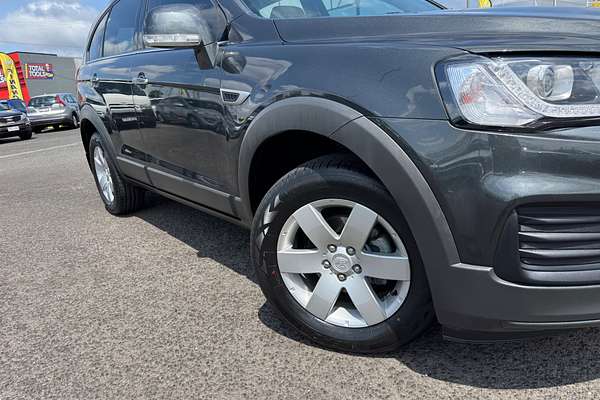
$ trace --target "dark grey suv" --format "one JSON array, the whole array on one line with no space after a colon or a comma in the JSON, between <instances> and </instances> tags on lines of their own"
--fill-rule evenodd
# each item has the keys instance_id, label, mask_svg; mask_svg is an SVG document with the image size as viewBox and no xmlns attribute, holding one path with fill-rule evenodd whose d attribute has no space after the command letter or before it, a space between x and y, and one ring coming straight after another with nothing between
<instances>
[{"instance_id":1,"label":"dark grey suv","mask_svg":"<svg viewBox=\"0 0 600 400\"><path fill-rule=\"evenodd\" d=\"M251 259L264 294L283 318L311 339L330 348L360 352L390 351L418 336L437 319L447 337L465 340L508 339L600 323L600 41L597 34L600 22L594 13L572 9L511 9L450 12L427 0L288 0L122 0L112 3L94 26L78 78L82 141L106 210L114 214L132 213L141 207L147 189L251 229Z\"/></svg>"}]
</instances>

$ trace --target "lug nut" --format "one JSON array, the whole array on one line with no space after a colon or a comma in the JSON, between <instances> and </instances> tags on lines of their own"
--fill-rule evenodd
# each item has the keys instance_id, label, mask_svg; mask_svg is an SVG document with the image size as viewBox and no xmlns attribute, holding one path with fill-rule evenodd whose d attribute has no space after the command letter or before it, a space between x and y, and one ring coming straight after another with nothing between
<instances>
[{"instance_id":1,"label":"lug nut","mask_svg":"<svg viewBox=\"0 0 600 400\"><path fill-rule=\"evenodd\" d=\"M329 269L331 267L331 263L327 260L324 260L322 263L323 267Z\"/></svg>"},{"instance_id":2,"label":"lug nut","mask_svg":"<svg viewBox=\"0 0 600 400\"><path fill-rule=\"evenodd\" d=\"M348 247L346 250L348 255L353 256L357 253L356 252L354 248L352 247Z\"/></svg>"},{"instance_id":3,"label":"lug nut","mask_svg":"<svg viewBox=\"0 0 600 400\"><path fill-rule=\"evenodd\" d=\"M342 274L338 274L338 279L341 281L345 281L346 279L346 275Z\"/></svg>"},{"instance_id":4,"label":"lug nut","mask_svg":"<svg viewBox=\"0 0 600 400\"><path fill-rule=\"evenodd\" d=\"M362 271L362 267L359 265L354 265L352 268L352 269L356 274L360 274Z\"/></svg>"},{"instance_id":5,"label":"lug nut","mask_svg":"<svg viewBox=\"0 0 600 400\"><path fill-rule=\"evenodd\" d=\"M337 246L336 246L332 244L331 244L327 247L329 251L329 252L334 253L337 251Z\"/></svg>"}]
</instances>

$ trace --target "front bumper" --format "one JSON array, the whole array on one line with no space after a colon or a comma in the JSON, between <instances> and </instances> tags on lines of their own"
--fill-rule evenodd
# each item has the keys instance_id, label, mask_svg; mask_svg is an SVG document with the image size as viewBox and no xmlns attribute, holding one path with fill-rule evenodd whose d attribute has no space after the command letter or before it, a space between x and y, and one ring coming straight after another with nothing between
<instances>
[{"instance_id":1,"label":"front bumper","mask_svg":"<svg viewBox=\"0 0 600 400\"><path fill-rule=\"evenodd\" d=\"M509 282L498 277L492 268L465 264L459 264L447 267L447 274L440 278L445 280L445 285L441 287L436 295L440 301L436 303L436 311L441 322L449 331L446 335L454 338L476 340L488 340L525 337L534 332L545 332L593 326L600 326L600 285L564 286L531 286Z\"/></svg>"},{"instance_id":2,"label":"front bumper","mask_svg":"<svg viewBox=\"0 0 600 400\"><path fill-rule=\"evenodd\" d=\"M9 127L3 126L5 127L0 127L0 138L4 138L15 137L31 132L31 125L23 123L18 125L12 125L19 128L18 130L10 131L9 132Z\"/></svg>"},{"instance_id":3,"label":"front bumper","mask_svg":"<svg viewBox=\"0 0 600 400\"><path fill-rule=\"evenodd\" d=\"M449 224L462 263L445 266L426 266L437 315L441 323L453 331L452 336L461 336L459 332L522 333L600 325L600 264L584 259L565 266L549 257L542 267L528 265L522 255L520 230L524 229L519 209L540 207L547 209L558 206L600 214L600 127L586 127L531 134L518 134L460 130L443 121L392 119L378 120L411 157L424 176L435 195ZM563 242L539 243L546 253L564 257L564 250L600 250L600 242ZM565 231L595 234L599 228L585 220L579 224L551 225L551 235ZM544 226L533 226L546 234ZM551 246L553 252L547 252L544 246Z\"/></svg>"}]
</instances>

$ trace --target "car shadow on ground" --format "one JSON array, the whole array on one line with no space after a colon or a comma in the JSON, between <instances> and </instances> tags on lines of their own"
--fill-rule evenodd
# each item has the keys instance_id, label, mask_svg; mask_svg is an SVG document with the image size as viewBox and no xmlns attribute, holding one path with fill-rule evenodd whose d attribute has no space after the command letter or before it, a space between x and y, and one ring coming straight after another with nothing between
<instances>
[{"instance_id":1,"label":"car shadow on ground","mask_svg":"<svg viewBox=\"0 0 600 400\"><path fill-rule=\"evenodd\" d=\"M210 258L227 267L257 284L253 270L249 266L249 231L233 224L226 222L202 212L149 192L146 197L147 207L136 213L135 217L140 218L188 245L196 251L199 258Z\"/></svg>"},{"instance_id":2,"label":"car shadow on ground","mask_svg":"<svg viewBox=\"0 0 600 400\"><path fill-rule=\"evenodd\" d=\"M481 388L498 389L528 389L553 387L589 381L600 378L600 329L586 329L555 336L530 339L525 341L488 344L461 344L442 340L440 326L435 326L420 338L395 353L371 356L376 358L395 359L415 372L433 379ZM149 207L135 215L195 249L199 258L210 258L239 274L256 283L254 272L249 264L249 231L198 211L152 194L148 196ZM309 346L317 346L303 337L281 320L269 304L265 303L258 312L258 316L264 325L281 335Z\"/></svg>"}]
</instances>

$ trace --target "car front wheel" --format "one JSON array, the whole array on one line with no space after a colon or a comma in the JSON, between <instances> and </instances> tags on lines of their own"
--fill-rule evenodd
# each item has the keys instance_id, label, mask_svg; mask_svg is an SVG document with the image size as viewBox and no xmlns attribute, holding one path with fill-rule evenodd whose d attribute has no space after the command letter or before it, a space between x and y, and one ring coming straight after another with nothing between
<instances>
[{"instance_id":1,"label":"car front wheel","mask_svg":"<svg viewBox=\"0 0 600 400\"><path fill-rule=\"evenodd\" d=\"M30 130L26 132L19 135L21 140L28 140L32 138L32 131Z\"/></svg>"},{"instance_id":2,"label":"car front wheel","mask_svg":"<svg viewBox=\"0 0 600 400\"><path fill-rule=\"evenodd\" d=\"M72 116L70 126L71 124L71 128L75 129L79 127L79 121L77 115L73 114Z\"/></svg>"},{"instance_id":3,"label":"car front wheel","mask_svg":"<svg viewBox=\"0 0 600 400\"><path fill-rule=\"evenodd\" d=\"M314 160L288 173L267 194L258 208L252 231L252 258L262 290L275 309L303 334L325 347L346 351L365 353L391 351L417 337L433 322L434 314L429 289L419 252L405 220L391 197L380 183L371 177L359 163L343 156L329 156Z\"/></svg>"}]
</instances>

